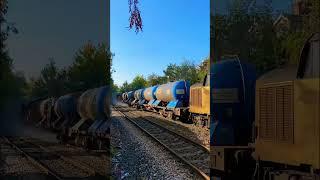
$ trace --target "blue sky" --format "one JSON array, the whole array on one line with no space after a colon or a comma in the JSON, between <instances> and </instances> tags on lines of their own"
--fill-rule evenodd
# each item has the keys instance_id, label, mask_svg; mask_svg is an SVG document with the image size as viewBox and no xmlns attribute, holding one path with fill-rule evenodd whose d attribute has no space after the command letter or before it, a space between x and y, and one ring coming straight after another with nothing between
<instances>
[{"instance_id":1,"label":"blue sky","mask_svg":"<svg viewBox=\"0 0 320 180\"><path fill-rule=\"evenodd\" d=\"M116 71L113 75L113 79L117 85L121 85L125 81L131 82L134 77L139 73L145 76L155 73L159 75L163 75L163 71L169 63L181 63L185 58L199 64L204 58L208 57L210 49L209 45L210 37L210 11L209 0L194 1L176 0L140 0L139 8L140 8L144 27L143 32L136 34L134 30L127 30L129 24L128 0L111 0L111 50L115 55L113 59L113 67Z\"/></svg>"}]
</instances>

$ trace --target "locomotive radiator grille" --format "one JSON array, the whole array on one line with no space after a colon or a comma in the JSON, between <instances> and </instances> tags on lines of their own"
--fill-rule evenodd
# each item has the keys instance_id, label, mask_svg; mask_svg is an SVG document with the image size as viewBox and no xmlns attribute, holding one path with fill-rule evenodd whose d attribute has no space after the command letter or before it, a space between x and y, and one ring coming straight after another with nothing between
<instances>
[{"instance_id":1,"label":"locomotive radiator grille","mask_svg":"<svg viewBox=\"0 0 320 180\"><path fill-rule=\"evenodd\" d=\"M203 89L199 88L195 88L191 90L191 100L190 105L194 106L195 107L200 107L201 109L202 105L202 95L201 90Z\"/></svg>"},{"instance_id":2,"label":"locomotive radiator grille","mask_svg":"<svg viewBox=\"0 0 320 180\"><path fill-rule=\"evenodd\" d=\"M266 87L259 89L259 136L261 139L274 141L288 143L293 143L293 125L294 121L293 110L293 87L290 83L290 85L284 85L272 87Z\"/></svg>"},{"instance_id":3,"label":"locomotive radiator grille","mask_svg":"<svg viewBox=\"0 0 320 180\"><path fill-rule=\"evenodd\" d=\"M277 110L276 115L277 115L276 120L277 121L276 132L277 140L282 142L293 143L293 99L292 86L288 85L287 86L277 87L276 90L276 112Z\"/></svg>"},{"instance_id":4,"label":"locomotive radiator grille","mask_svg":"<svg viewBox=\"0 0 320 180\"><path fill-rule=\"evenodd\" d=\"M260 116L259 121L260 119L259 126L259 136L263 139L268 140L272 140L274 137L274 111L275 109L274 104L275 106L274 99L274 89L272 88L261 88L260 91L259 95L260 97Z\"/></svg>"}]
</instances>

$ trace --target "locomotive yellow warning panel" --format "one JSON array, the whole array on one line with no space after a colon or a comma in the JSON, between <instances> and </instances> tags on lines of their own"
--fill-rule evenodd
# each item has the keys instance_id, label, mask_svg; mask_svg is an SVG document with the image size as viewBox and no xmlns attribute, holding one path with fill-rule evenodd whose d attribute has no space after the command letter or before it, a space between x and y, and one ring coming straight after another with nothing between
<instances>
[{"instance_id":1,"label":"locomotive yellow warning panel","mask_svg":"<svg viewBox=\"0 0 320 180\"><path fill-rule=\"evenodd\" d=\"M210 90L209 86L196 86L190 88L190 107L189 105L190 110L189 110L191 113L204 114L210 115Z\"/></svg>"},{"instance_id":2,"label":"locomotive yellow warning panel","mask_svg":"<svg viewBox=\"0 0 320 180\"><path fill-rule=\"evenodd\" d=\"M299 66L294 68L289 67L276 69L259 79L256 84L256 120L257 136L255 145L256 149L255 156L259 160L278 163L295 166L308 166L314 169L320 169L320 97L319 38L319 33L311 37L302 51Z\"/></svg>"}]
</instances>

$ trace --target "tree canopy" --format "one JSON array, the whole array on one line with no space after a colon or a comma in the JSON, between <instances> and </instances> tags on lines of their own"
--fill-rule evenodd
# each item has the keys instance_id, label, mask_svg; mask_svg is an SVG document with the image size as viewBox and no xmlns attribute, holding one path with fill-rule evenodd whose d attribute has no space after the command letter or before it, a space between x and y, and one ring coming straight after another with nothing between
<instances>
[{"instance_id":1,"label":"tree canopy","mask_svg":"<svg viewBox=\"0 0 320 180\"><path fill-rule=\"evenodd\" d=\"M263 73L284 64L297 64L301 49L307 37L312 33L319 31L319 9L320 9L318 0L308 0L310 7L310 13L302 15L299 15L303 18L302 29L295 29L293 25L289 30L280 36L279 37L274 27L275 17L274 11L270 0L266 0L259 4L251 0L235 0L229 5L227 14L216 14L211 17L211 35L214 36L211 41L211 48L214 52L212 56L214 61L221 60L224 55L238 55L241 60L248 61L255 64L259 74Z\"/></svg>"},{"instance_id":2,"label":"tree canopy","mask_svg":"<svg viewBox=\"0 0 320 180\"><path fill-rule=\"evenodd\" d=\"M5 104L9 98L16 97L22 95L24 86L25 86L25 79L23 74L22 73L14 72L13 69L13 64L12 66L13 61L11 57L9 56L8 51L8 50L5 43L8 38L9 35L16 34L18 33L18 31L15 27L13 23L9 23L5 17L8 11L8 4L7 0L0 0L0 85L0 111L2 107Z\"/></svg>"},{"instance_id":3,"label":"tree canopy","mask_svg":"<svg viewBox=\"0 0 320 180\"><path fill-rule=\"evenodd\" d=\"M88 42L76 53L74 62L68 70L68 75L70 79L70 89L77 90L75 89L82 90L102 86L108 84L110 84L111 80L111 74L110 69L111 65L111 54L107 50L106 45L102 44L95 46L90 42Z\"/></svg>"},{"instance_id":4,"label":"tree canopy","mask_svg":"<svg viewBox=\"0 0 320 180\"><path fill-rule=\"evenodd\" d=\"M130 84L126 80L118 90L121 93L148 87L156 85L159 85L167 83L171 81L185 80L190 81L191 84L200 83L202 83L206 74L208 73L210 65L209 58L206 58L198 65L190 61L186 60L179 64L173 63L169 64L163 72L165 74L162 76L158 75L154 73L151 74L146 78L141 75L137 75L133 80Z\"/></svg>"},{"instance_id":5,"label":"tree canopy","mask_svg":"<svg viewBox=\"0 0 320 180\"><path fill-rule=\"evenodd\" d=\"M68 67L64 68L58 68L53 58L49 58L49 63L42 69L39 77L31 79L29 85L29 96L34 97L40 97L45 96L54 97L58 97L65 94L78 91L83 91L89 89L103 86L112 84L111 73L110 66L111 68L111 54L108 50L106 46L103 44L94 45L90 42L88 42L75 53L74 60L72 64Z\"/></svg>"}]
</instances>

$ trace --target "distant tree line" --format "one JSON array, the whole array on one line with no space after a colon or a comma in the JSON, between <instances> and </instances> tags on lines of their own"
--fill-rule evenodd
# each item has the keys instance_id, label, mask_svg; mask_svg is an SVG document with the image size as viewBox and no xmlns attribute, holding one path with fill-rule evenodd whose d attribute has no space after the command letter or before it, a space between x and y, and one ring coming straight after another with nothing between
<instances>
[{"instance_id":1,"label":"distant tree line","mask_svg":"<svg viewBox=\"0 0 320 180\"><path fill-rule=\"evenodd\" d=\"M17 34L18 32L13 23L9 23L5 16L8 11L8 4L7 0L0 0L0 112L5 105L10 101L19 97L28 99L42 97L58 97L67 93L78 91L83 91L88 89L106 85L112 85L111 74L111 63L112 55L109 51L107 46L103 44L94 45L90 42L87 43L76 52L72 63L69 67L59 68L56 64L54 58L49 58L49 62L41 70L39 77L33 77L27 80L22 72L15 72L13 68L13 59L9 56L7 47L5 43L9 35Z\"/></svg>"},{"instance_id":2,"label":"distant tree line","mask_svg":"<svg viewBox=\"0 0 320 180\"><path fill-rule=\"evenodd\" d=\"M170 81L185 80L190 81L191 85L197 83L202 83L206 74L208 74L210 65L209 64L209 58L207 58L202 61L202 63L198 65L194 63L187 60L184 61L180 64L173 63L169 64L163 72L165 74L162 76L158 75L154 73L150 74L149 76L145 77L144 76L139 74L135 76L131 83L128 83L126 80L119 88L117 85L113 84L113 88L115 92L121 93L133 90L135 90L156 85L164 84L170 82Z\"/></svg>"},{"instance_id":3,"label":"distant tree line","mask_svg":"<svg viewBox=\"0 0 320 180\"><path fill-rule=\"evenodd\" d=\"M280 37L274 27L275 18L271 0L264 0L262 4L252 0L235 0L229 5L227 14L216 14L211 17L211 35L213 36L211 44L211 49L213 53L213 60L216 61L225 55L238 55L240 59L248 61L255 64L259 74L263 73L284 64L297 64L299 59L300 51L307 37L312 33L319 31L319 8L320 10L319 0L308 0L310 13L303 15L301 15L302 21L301 29L297 29L293 26L287 31L282 33ZM293 24L297 22L289 22Z\"/></svg>"},{"instance_id":4,"label":"distant tree line","mask_svg":"<svg viewBox=\"0 0 320 180\"><path fill-rule=\"evenodd\" d=\"M27 95L31 97L41 97L45 96L54 97L58 97L65 94L79 91L83 91L89 89L111 84L111 73L110 69L111 65L111 54L108 49L104 44L95 45L90 42L86 44L76 52L73 63L68 67L62 68L58 68L53 58L49 58L49 63L42 69L39 77L30 79L30 82L28 82L27 91Z\"/></svg>"},{"instance_id":5,"label":"distant tree line","mask_svg":"<svg viewBox=\"0 0 320 180\"><path fill-rule=\"evenodd\" d=\"M6 41L10 35L19 33L18 32L13 23L11 23L6 19L6 15L8 10L8 2L5 0L0 0L0 112L5 104L11 99L17 97L22 96L23 92L23 87L25 87L25 79L22 73L18 73L13 71L13 59L9 56L8 51L6 44Z\"/></svg>"}]
</instances>

